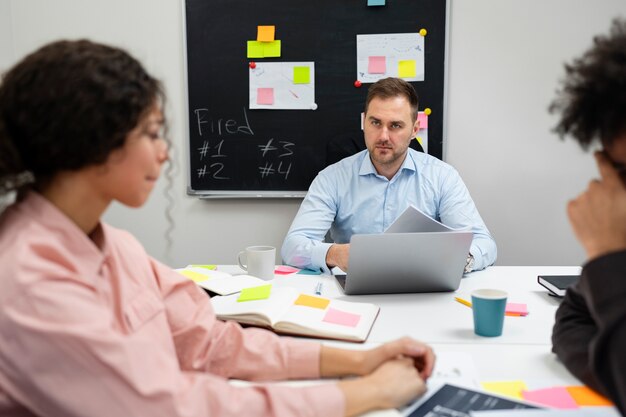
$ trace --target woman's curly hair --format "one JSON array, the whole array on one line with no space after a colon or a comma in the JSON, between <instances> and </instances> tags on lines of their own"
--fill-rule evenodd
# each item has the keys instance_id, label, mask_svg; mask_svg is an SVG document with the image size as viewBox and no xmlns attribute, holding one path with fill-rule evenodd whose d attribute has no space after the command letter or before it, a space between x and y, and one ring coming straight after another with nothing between
<instances>
[{"instance_id":1,"label":"woman's curly hair","mask_svg":"<svg viewBox=\"0 0 626 417\"><path fill-rule=\"evenodd\" d=\"M71 41L63 40L46 45L26 57L5 74L0 85L0 196L29 182L42 183L60 171L77 170L87 166L103 163L112 150L123 146L127 135L137 124L142 116L159 100L164 101L164 96L161 84L147 73L139 62L123 50L85 40Z\"/></svg>"},{"instance_id":2,"label":"woman's curly hair","mask_svg":"<svg viewBox=\"0 0 626 417\"><path fill-rule=\"evenodd\" d=\"M585 150L596 140L609 147L615 139L626 132L626 20L616 18L613 22L609 36L595 36L593 47L581 57L566 65L566 76L556 98L550 106L550 113L561 113L561 118L554 130L562 139L565 135L572 135Z\"/></svg>"}]
</instances>

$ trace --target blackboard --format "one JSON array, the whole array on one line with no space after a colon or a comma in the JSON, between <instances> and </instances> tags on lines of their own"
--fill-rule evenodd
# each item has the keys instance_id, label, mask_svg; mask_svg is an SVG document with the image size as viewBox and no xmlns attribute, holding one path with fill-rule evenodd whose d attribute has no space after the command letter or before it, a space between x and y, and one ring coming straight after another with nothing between
<instances>
[{"instance_id":1,"label":"blackboard","mask_svg":"<svg viewBox=\"0 0 626 417\"><path fill-rule=\"evenodd\" d=\"M189 147L189 194L202 196L253 197L292 197L304 195L315 175L326 166L327 143L332 139L359 132L368 83L356 89L356 36L360 34L413 33L425 28L425 80L412 83L418 92L420 111L427 107L432 110L428 123L428 153L438 157L442 157L447 2L443 0L387 0L386 6L372 7L367 5L367 0L316 0L311 2L288 0L183 0L186 53L186 75ZM318 106L316 110L262 110L249 108L249 65L250 61L266 62L313 61L315 66L315 98ZM282 44L280 58L247 59L247 41L256 39L258 25L276 25L276 37Z\"/></svg>"}]
</instances>

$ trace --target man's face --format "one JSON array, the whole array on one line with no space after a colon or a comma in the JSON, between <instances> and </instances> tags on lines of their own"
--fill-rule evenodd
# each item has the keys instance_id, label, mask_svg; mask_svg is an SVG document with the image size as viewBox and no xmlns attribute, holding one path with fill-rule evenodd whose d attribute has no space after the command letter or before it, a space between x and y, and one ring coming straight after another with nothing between
<instances>
[{"instance_id":1,"label":"man's face","mask_svg":"<svg viewBox=\"0 0 626 417\"><path fill-rule=\"evenodd\" d=\"M617 137L613 142L611 146L604 146L604 152L611 162L614 168L620 176L623 182L626 186L626 132Z\"/></svg>"},{"instance_id":2,"label":"man's face","mask_svg":"<svg viewBox=\"0 0 626 417\"><path fill-rule=\"evenodd\" d=\"M407 99L403 95L385 99L376 97L370 101L364 121L364 130L365 142L372 162L379 174L384 175L389 174L394 175L402 164L411 140L418 131L418 122L413 120L411 113L411 107Z\"/></svg>"}]
</instances>

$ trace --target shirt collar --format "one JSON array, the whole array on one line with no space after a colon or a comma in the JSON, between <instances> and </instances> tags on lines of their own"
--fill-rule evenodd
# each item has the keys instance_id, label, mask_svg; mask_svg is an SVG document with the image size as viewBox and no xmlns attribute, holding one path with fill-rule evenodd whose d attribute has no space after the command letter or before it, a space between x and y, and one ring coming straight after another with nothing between
<instances>
[{"instance_id":1,"label":"shirt collar","mask_svg":"<svg viewBox=\"0 0 626 417\"><path fill-rule=\"evenodd\" d=\"M80 266L86 268L84 272L85 278L90 277L95 279L110 251L107 241L106 230L102 223L98 224L96 231L102 244L102 250L69 218L54 205L37 192L30 191L21 203L22 208L48 231L52 235L72 254L72 258L79 260Z\"/></svg>"},{"instance_id":2,"label":"shirt collar","mask_svg":"<svg viewBox=\"0 0 626 417\"><path fill-rule=\"evenodd\" d=\"M359 175L364 176L370 175L381 176L377 173L376 169L371 161L369 154L369 151L365 150L363 159L360 166ZM416 172L416 164L413 158L410 148L407 150L407 154L400 168L397 172L392 179L397 177L398 173L405 170L414 173Z\"/></svg>"}]
</instances>

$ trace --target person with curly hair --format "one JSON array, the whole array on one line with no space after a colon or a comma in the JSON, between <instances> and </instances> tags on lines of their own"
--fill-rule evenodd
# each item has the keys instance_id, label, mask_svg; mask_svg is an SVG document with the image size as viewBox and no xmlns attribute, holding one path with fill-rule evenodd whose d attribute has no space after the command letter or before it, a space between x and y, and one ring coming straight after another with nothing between
<instances>
[{"instance_id":1,"label":"person with curly hair","mask_svg":"<svg viewBox=\"0 0 626 417\"><path fill-rule=\"evenodd\" d=\"M162 85L145 71L139 62L121 49L84 40L52 42L27 56L5 75L0 86L0 196L12 191L18 196L0 217L0 415L41 416L331 416L354 415L373 409L399 407L423 393L435 361L431 347L407 337L367 350L355 351L323 346L317 342L277 336L269 331L217 320L207 294L192 282L149 256L131 234L105 224L100 218L113 201L135 208L145 204L168 158ZM269 384L262 381L327 377L336 378L348 375L352 378L312 386L294 387ZM229 384L229 377L262 382L246 387Z\"/></svg>"},{"instance_id":2,"label":"person with curly hair","mask_svg":"<svg viewBox=\"0 0 626 417\"><path fill-rule=\"evenodd\" d=\"M622 414L626 414L626 311L626 20L615 20L609 35L596 37L592 48L565 68L567 76L557 98L551 105L551 111L562 113L555 131L561 136L570 135L586 150L597 141L604 149L594 153L601 177L591 181L586 191L568 203L567 213L576 236L586 251L587 257L579 282L568 290L557 312L552 338L553 350L573 374L587 385L612 399Z\"/></svg>"}]
</instances>

